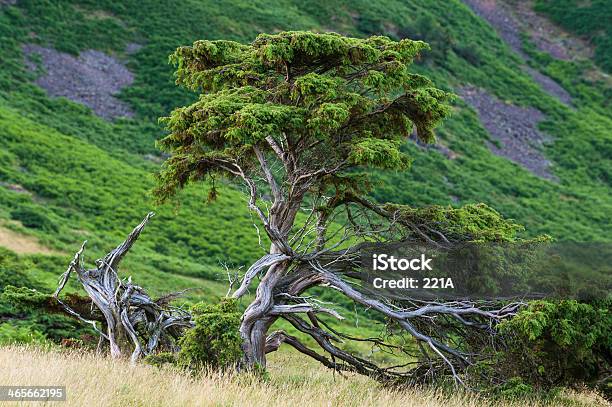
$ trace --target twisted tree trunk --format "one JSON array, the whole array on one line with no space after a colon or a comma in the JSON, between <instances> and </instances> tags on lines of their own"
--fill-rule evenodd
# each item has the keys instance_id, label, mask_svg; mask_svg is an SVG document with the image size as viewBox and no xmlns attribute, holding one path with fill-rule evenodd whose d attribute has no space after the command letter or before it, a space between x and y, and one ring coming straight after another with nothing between
<instances>
[{"instance_id":1,"label":"twisted tree trunk","mask_svg":"<svg viewBox=\"0 0 612 407\"><path fill-rule=\"evenodd\" d=\"M69 265L67 270L62 276L54 296L69 314L83 321L90 323L100 335L100 344L108 342L110 354L114 359L130 356L132 363L142 356L160 350L176 350L176 342L182 334L183 330L192 326L191 316L187 311L169 305L170 301L183 293L172 293L154 301L143 288L133 284L130 278L122 281L117 274L117 266L133 245L154 213L149 213L144 219L128 236L125 241L101 259L96 260L96 268L84 269L81 258L87 242L83 244ZM61 301L59 296L69 279L72 273L76 274L79 281L95 306L103 316L105 329L98 328L95 321L85 319L77 312Z\"/></svg>"},{"instance_id":2,"label":"twisted tree trunk","mask_svg":"<svg viewBox=\"0 0 612 407\"><path fill-rule=\"evenodd\" d=\"M262 268L269 264L269 268L257 287L255 298L247 308L243 314L240 329L240 333L243 340L244 363L248 369L258 366L262 368L266 367L265 349L267 333L269 328L276 319L274 316L269 315L270 311L274 304L273 298L274 294L274 290L280 278L287 269L287 263L283 260L285 256L280 256L269 255L272 259L262 263ZM239 289L233 296L239 297L243 291ZM260 271L255 271L254 275L258 273Z\"/></svg>"}]
</instances>

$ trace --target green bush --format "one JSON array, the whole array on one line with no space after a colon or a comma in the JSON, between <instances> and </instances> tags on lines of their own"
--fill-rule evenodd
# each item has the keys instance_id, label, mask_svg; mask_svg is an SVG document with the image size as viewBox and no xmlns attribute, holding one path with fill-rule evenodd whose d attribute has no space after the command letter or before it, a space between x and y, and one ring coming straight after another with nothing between
<instances>
[{"instance_id":1,"label":"green bush","mask_svg":"<svg viewBox=\"0 0 612 407\"><path fill-rule=\"evenodd\" d=\"M427 42L430 46L430 50L422 56L425 59L432 59L437 62L443 62L447 55L452 48L454 43L456 42L449 30L437 21L430 15L423 15L416 19L411 25L407 25L400 29L398 34L402 38L409 38L415 40L421 40Z\"/></svg>"},{"instance_id":2,"label":"green bush","mask_svg":"<svg viewBox=\"0 0 612 407\"><path fill-rule=\"evenodd\" d=\"M504 368L506 377L520 377L524 382L540 389L550 389L557 386L571 386L583 384L598 388L611 369L612 355L612 315L609 310L612 301L608 300L587 304L572 300L554 301L534 301L514 318L500 324L500 332L507 336L508 350L502 355L501 364Z\"/></svg>"},{"instance_id":3,"label":"green bush","mask_svg":"<svg viewBox=\"0 0 612 407\"><path fill-rule=\"evenodd\" d=\"M64 314L63 310L50 295L28 287L17 287L8 284L0 294L0 319L9 322L29 331L41 333L50 342L59 343L65 339L81 339L94 333L90 326ZM27 343L31 342L26 335L14 335L14 342Z\"/></svg>"},{"instance_id":4,"label":"green bush","mask_svg":"<svg viewBox=\"0 0 612 407\"><path fill-rule=\"evenodd\" d=\"M47 341L44 334L27 326L16 326L9 323L2 323L0 326L0 345L6 345L18 343L25 344L45 344Z\"/></svg>"},{"instance_id":5,"label":"green bush","mask_svg":"<svg viewBox=\"0 0 612 407\"><path fill-rule=\"evenodd\" d=\"M521 377L515 377L510 379L499 388L498 395L504 398L512 399L530 397L528 396L533 396L535 391L532 385L525 383Z\"/></svg>"},{"instance_id":6,"label":"green bush","mask_svg":"<svg viewBox=\"0 0 612 407\"><path fill-rule=\"evenodd\" d=\"M0 291L2 291L5 287L10 285L17 286L32 286L32 283L24 271L23 265L19 263L17 256L13 253L0 247Z\"/></svg>"},{"instance_id":7,"label":"green bush","mask_svg":"<svg viewBox=\"0 0 612 407\"><path fill-rule=\"evenodd\" d=\"M176 354L169 352L159 352L161 353L153 354L149 355L144 358L144 362L153 366L159 367L159 368L163 367L167 365L176 365L177 361Z\"/></svg>"},{"instance_id":8,"label":"green bush","mask_svg":"<svg viewBox=\"0 0 612 407\"><path fill-rule=\"evenodd\" d=\"M477 48L465 45L459 45L453 47L453 51L459 56L465 60L472 65L476 66L480 66L482 63L482 58ZM491 140L496 142L498 143L500 142L496 140Z\"/></svg>"},{"instance_id":9,"label":"green bush","mask_svg":"<svg viewBox=\"0 0 612 407\"><path fill-rule=\"evenodd\" d=\"M16 287L8 284L0 295L0 300L8 302L13 305L16 311L28 311L36 309L41 309L48 304L51 298L49 295L27 287Z\"/></svg>"},{"instance_id":10,"label":"green bush","mask_svg":"<svg viewBox=\"0 0 612 407\"><path fill-rule=\"evenodd\" d=\"M177 365L188 370L197 371L205 368L222 369L236 365L242 356L241 345L242 341L238 330L240 322L241 315L234 300L224 299L219 304L208 304L200 303L193 306L192 311L194 317L195 327L187 331L179 344L181 348L177 358Z\"/></svg>"},{"instance_id":11,"label":"green bush","mask_svg":"<svg viewBox=\"0 0 612 407\"><path fill-rule=\"evenodd\" d=\"M37 210L29 207L21 207L11 212L11 218L19 221L26 227L30 228L41 229L46 231L57 232L58 229L56 224L44 215Z\"/></svg>"}]
</instances>

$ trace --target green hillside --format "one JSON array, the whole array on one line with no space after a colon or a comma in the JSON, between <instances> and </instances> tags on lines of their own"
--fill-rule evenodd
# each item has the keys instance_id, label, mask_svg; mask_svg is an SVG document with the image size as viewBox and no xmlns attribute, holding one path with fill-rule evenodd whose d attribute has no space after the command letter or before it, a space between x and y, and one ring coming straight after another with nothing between
<instances>
[{"instance_id":1,"label":"green hillside","mask_svg":"<svg viewBox=\"0 0 612 407\"><path fill-rule=\"evenodd\" d=\"M612 72L612 25L611 21L612 11L612 3L605 0L598 0L586 2L574 0L553 1L547 0L538 0L535 7L537 11L544 13L556 22L577 34L590 40L596 47L594 60L604 69L609 73Z\"/></svg>"},{"instance_id":2,"label":"green hillside","mask_svg":"<svg viewBox=\"0 0 612 407\"><path fill-rule=\"evenodd\" d=\"M181 206L156 207L149 194L160 159L154 142L164 134L156 119L195 97L175 86L167 56L177 47L201 39L230 39L249 42L259 33L286 30L336 31L355 36L382 34L397 38L405 36L423 39L433 46L416 67L441 87L459 92L465 87L481 88L505 104L538 109L544 117L539 128L551 138L542 152L551 163L551 179L540 178L518 164L492 153L487 143L495 145L473 109L457 98L453 115L438 132L439 141L448 151L407 143L406 148L415 159L408 172L376 172L374 194L377 200L415 205L484 202L526 226L529 235L547 233L560 240L596 241L609 240L612 212L612 110L610 104L612 84L590 59L557 60L537 49L526 35L523 39L528 62L512 51L491 27L460 1L403 0L363 1L224 1L182 0L170 3L157 1L45 1L19 0L13 5L0 6L0 226L37 237L41 243L61 254L24 256L10 260L32 274L38 287L51 289L82 240L89 239L89 260L114 246L151 209L158 213L124 265L140 284L158 292L189 287L202 288L190 294L191 298L209 298L226 290L220 261L234 268L249 263L261 254L242 192L222 186L220 200L207 205L207 187L198 185L183 193ZM63 98L52 98L33 82L45 69L27 70L22 45L34 43L74 55L93 48L125 61L135 81L118 96L134 111L134 117L107 121L93 114L90 109ZM527 65L561 84L573 99L569 106L544 91L520 66ZM134 53L125 51L134 44L140 45Z\"/></svg>"}]
</instances>

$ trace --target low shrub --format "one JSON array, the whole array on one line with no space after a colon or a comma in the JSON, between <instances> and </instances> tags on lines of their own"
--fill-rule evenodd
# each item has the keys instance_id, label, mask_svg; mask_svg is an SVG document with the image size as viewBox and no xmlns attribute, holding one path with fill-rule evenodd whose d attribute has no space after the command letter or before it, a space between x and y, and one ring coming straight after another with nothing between
<instances>
[{"instance_id":1,"label":"low shrub","mask_svg":"<svg viewBox=\"0 0 612 407\"><path fill-rule=\"evenodd\" d=\"M192 312L195 324L194 328L187 331L179 343L181 349L177 356L177 366L193 371L198 371L204 368L221 369L234 366L238 363L242 355L241 345L242 341L239 332L239 327L241 315L234 300L224 299L217 304L209 304L199 303L192 307Z\"/></svg>"},{"instance_id":2,"label":"low shrub","mask_svg":"<svg viewBox=\"0 0 612 407\"><path fill-rule=\"evenodd\" d=\"M27 326L16 326L9 323L0 323L0 344L1 346L19 343L20 344L37 344L39 345L48 343L44 334Z\"/></svg>"},{"instance_id":3,"label":"low shrub","mask_svg":"<svg viewBox=\"0 0 612 407\"><path fill-rule=\"evenodd\" d=\"M596 387L610 395L610 389L605 387L605 379L610 374L612 358L612 315L610 311L611 299L588 303L583 303L573 300L551 301L534 301L514 318L502 323L499 329L506 338L508 349L501 356L500 363L505 377L520 377L523 384L546 390L559 386L573 386L584 384L590 387Z\"/></svg>"},{"instance_id":4,"label":"low shrub","mask_svg":"<svg viewBox=\"0 0 612 407\"><path fill-rule=\"evenodd\" d=\"M0 291L2 291L5 287L10 285L15 286L32 286L32 282L26 274L25 268L19 261L17 255L10 251L1 247L0 248Z\"/></svg>"},{"instance_id":5,"label":"low shrub","mask_svg":"<svg viewBox=\"0 0 612 407\"><path fill-rule=\"evenodd\" d=\"M58 232L58 227L54 222L36 209L25 206L14 210L11 213L11 218L15 220L20 221L25 227L39 229L44 230L50 232Z\"/></svg>"}]
</instances>

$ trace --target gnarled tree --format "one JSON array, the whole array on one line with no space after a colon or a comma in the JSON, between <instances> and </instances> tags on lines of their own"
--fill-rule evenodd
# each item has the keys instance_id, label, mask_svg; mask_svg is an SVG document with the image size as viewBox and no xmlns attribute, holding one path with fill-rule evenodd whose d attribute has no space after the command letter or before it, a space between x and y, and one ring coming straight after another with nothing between
<instances>
[{"instance_id":1,"label":"gnarled tree","mask_svg":"<svg viewBox=\"0 0 612 407\"><path fill-rule=\"evenodd\" d=\"M131 278L124 280L119 277L118 265L137 240L153 213L149 213L140 224L136 226L123 242L101 259L95 260L96 268L85 269L82 256L86 245L85 241L60 279L60 283L53 296L68 314L84 322L91 324L100 336L99 349L107 344L112 358L120 358L130 356L132 363L143 356L162 350L176 351L177 340L182 336L184 330L193 326L191 315L186 310L168 304L182 293L172 293L153 300L144 289L132 283ZM73 273L75 274L91 301L91 310L86 316L82 309L75 309L73 304L82 305L82 301L62 301L60 295Z\"/></svg>"},{"instance_id":2,"label":"gnarled tree","mask_svg":"<svg viewBox=\"0 0 612 407\"><path fill-rule=\"evenodd\" d=\"M197 101L189 106L177 108L164 120L169 133L159 144L170 155L158 176L157 195L164 201L190 182L212 179L211 196L215 195L215 180L221 178L245 185L249 209L256 214L256 228L269 243L266 254L249 267L232 296L240 299L257 282L254 299L246 308L240 325L245 366L266 366L266 354L286 343L335 370L359 372L382 380L420 379L447 372L460 382L462 373L478 356L466 343L479 342L458 340L457 332L467 339L474 331L492 334L495 323L515 313L519 304L477 304L467 301L439 302L391 301L360 288L360 252L367 243L413 241L441 245L468 240L513 240L518 225L505 221L494 211L481 204L460 209L442 208L412 209L401 206L380 205L367 199L368 177L361 172L368 168L407 170L410 160L401 147L414 132L421 142L433 142L433 129L448 114L451 95L435 87L429 79L409 71L410 65L427 44L406 39L397 42L385 37L354 39L331 33L285 32L274 35L260 35L249 45L228 41L197 41L192 46L179 48L170 58L177 66L177 83L202 93ZM382 367L337 345L342 340L368 341L383 350L408 352L384 338L356 338L337 331L320 319L321 312L341 318L337 311L326 307L312 295L303 294L314 287L330 288L379 316L395 334L413 337L419 353L416 363ZM280 331L270 332L271 326L281 317L300 332L313 338L324 353L308 347L297 338Z\"/></svg>"}]
</instances>

